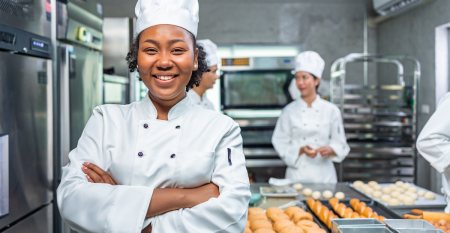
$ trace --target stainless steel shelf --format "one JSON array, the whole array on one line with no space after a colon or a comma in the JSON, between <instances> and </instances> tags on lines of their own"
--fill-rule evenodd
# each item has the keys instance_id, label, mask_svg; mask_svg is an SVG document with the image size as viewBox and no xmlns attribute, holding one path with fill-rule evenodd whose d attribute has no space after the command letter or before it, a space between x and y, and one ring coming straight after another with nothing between
<instances>
[{"instance_id":1,"label":"stainless steel shelf","mask_svg":"<svg viewBox=\"0 0 450 233\"><path fill-rule=\"evenodd\" d=\"M257 167L286 167L286 164L280 159L246 159L246 167L252 168Z\"/></svg>"},{"instance_id":2,"label":"stainless steel shelf","mask_svg":"<svg viewBox=\"0 0 450 233\"><path fill-rule=\"evenodd\" d=\"M246 157L274 157L274 156L278 157L278 155L274 148L245 148L244 147L243 152Z\"/></svg>"},{"instance_id":3,"label":"stainless steel shelf","mask_svg":"<svg viewBox=\"0 0 450 233\"><path fill-rule=\"evenodd\" d=\"M414 126L411 124L407 124L399 122L373 122L371 123L344 123L344 128L347 129L371 129L375 127L381 126L394 127L410 127Z\"/></svg>"}]
</instances>

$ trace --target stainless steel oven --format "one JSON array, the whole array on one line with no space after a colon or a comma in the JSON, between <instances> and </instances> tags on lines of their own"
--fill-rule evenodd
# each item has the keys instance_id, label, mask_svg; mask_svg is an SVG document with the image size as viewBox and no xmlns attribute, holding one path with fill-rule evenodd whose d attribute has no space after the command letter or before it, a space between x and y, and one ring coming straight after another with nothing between
<instances>
[{"instance_id":1,"label":"stainless steel oven","mask_svg":"<svg viewBox=\"0 0 450 233\"><path fill-rule=\"evenodd\" d=\"M289 86L294 76L291 71L294 69L294 57L253 57L251 58L226 58L222 59L221 75L221 108L224 113L234 119L240 125L243 139L244 153L246 157L246 163L251 181L260 182L265 182L271 177L277 177L281 178L285 176L286 165L279 157L272 145L271 140L274 129L282 108L293 100L289 92Z\"/></svg>"}]
</instances>

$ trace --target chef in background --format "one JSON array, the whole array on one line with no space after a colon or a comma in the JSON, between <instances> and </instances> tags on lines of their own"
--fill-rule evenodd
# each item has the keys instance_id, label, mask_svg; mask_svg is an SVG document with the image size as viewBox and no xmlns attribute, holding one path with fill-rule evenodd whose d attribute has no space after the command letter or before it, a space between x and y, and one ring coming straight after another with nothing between
<instances>
[{"instance_id":1,"label":"chef in background","mask_svg":"<svg viewBox=\"0 0 450 233\"><path fill-rule=\"evenodd\" d=\"M195 86L192 90L187 93L192 103L206 109L215 110L212 102L207 99L205 95L206 90L213 88L214 83L220 77L216 74L218 67L219 59L217 55L217 45L208 39L203 40L198 40L197 43L202 46L206 54L206 59L208 67L208 72L203 73L201 82L200 82L199 86Z\"/></svg>"},{"instance_id":2,"label":"chef in background","mask_svg":"<svg viewBox=\"0 0 450 233\"><path fill-rule=\"evenodd\" d=\"M445 209L445 213L450 213L450 187L449 183L450 179L450 171L449 167L450 163L450 120L449 116L450 110L450 91L441 99L435 112L431 117L422 130L417 141L417 148L420 153L437 171L441 173L443 177L442 180L443 190L446 196L448 205Z\"/></svg>"},{"instance_id":3,"label":"chef in background","mask_svg":"<svg viewBox=\"0 0 450 233\"><path fill-rule=\"evenodd\" d=\"M287 165L286 178L296 182L311 183L337 183L337 178L333 162L342 162L348 154L350 149L346 141L340 110L334 104L324 100L317 94L317 90L320 83L325 63L318 53L311 51L306 51L299 54L295 60L295 79L296 85L301 93L301 97L287 105L283 110L277 122L274 133L272 138L272 142L279 155Z\"/></svg>"}]
</instances>

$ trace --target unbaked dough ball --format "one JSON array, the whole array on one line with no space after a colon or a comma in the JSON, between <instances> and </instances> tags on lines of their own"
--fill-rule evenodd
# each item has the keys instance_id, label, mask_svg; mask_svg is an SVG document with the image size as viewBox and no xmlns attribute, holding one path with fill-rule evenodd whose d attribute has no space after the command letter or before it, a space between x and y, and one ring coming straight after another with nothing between
<instances>
[{"instance_id":1,"label":"unbaked dough ball","mask_svg":"<svg viewBox=\"0 0 450 233\"><path fill-rule=\"evenodd\" d=\"M362 190L366 190L364 189L369 188L371 187L366 184L363 184L360 188Z\"/></svg>"},{"instance_id":2,"label":"unbaked dough ball","mask_svg":"<svg viewBox=\"0 0 450 233\"><path fill-rule=\"evenodd\" d=\"M343 200L345 198L345 194L342 192L338 192L335 194L335 198L340 199L338 200Z\"/></svg>"},{"instance_id":3,"label":"unbaked dough ball","mask_svg":"<svg viewBox=\"0 0 450 233\"><path fill-rule=\"evenodd\" d=\"M386 194L390 194L392 191L390 187L384 187L382 190L383 193Z\"/></svg>"},{"instance_id":4,"label":"unbaked dough ball","mask_svg":"<svg viewBox=\"0 0 450 233\"><path fill-rule=\"evenodd\" d=\"M333 197L333 193L329 190L327 190L322 193L324 194L322 194L325 199L329 199Z\"/></svg>"},{"instance_id":5,"label":"unbaked dough ball","mask_svg":"<svg viewBox=\"0 0 450 233\"><path fill-rule=\"evenodd\" d=\"M400 193L405 193L406 190L402 188L398 187L395 189L395 190Z\"/></svg>"},{"instance_id":6,"label":"unbaked dough ball","mask_svg":"<svg viewBox=\"0 0 450 233\"><path fill-rule=\"evenodd\" d=\"M303 195L308 197L311 196L312 192L313 191L309 188L306 188L305 190L304 188Z\"/></svg>"},{"instance_id":7,"label":"unbaked dough ball","mask_svg":"<svg viewBox=\"0 0 450 233\"><path fill-rule=\"evenodd\" d=\"M390 196L391 194L391 197L396 198L400 195L400 193L396 191L392 192L391 192Z\"/></svg>"},{"instance_id":8,"label":"unbaked dough ball","mask_svg":"<svg viewBox=\"0 0 450 233\"><path fill-rule=\"evenodd\" d=\"M404 183L402 186L402 188L406 189L407 190L412 186L408 183Z\"/></svg>"},{"instance_id":9,"label":"unbaked dough ball","mask_svg":"<svg viewBox=\"0 0 450 233\"><path fill-rule=\"evenodd\" d=\"M390 195L385 195L387 194L381 196L381 201L386 202L387 202L391 199Z\"/></svg>"},{"instance_id":10,"label":"unbaked dough ball","mask_svg":"<svg viewBox=\"0 0 450 233\"><path fill-rule=\"evenodd\" d=\"M413 194L412 192L408 191L407 190L404 194L407 196L409 196Z\"/></svg>"},{"instance_id":11,"label":"unbaked dough ball","mask_svg":"<svg viewBox=\"0 0 450 233\"><path fill-rule=\"evenodd\" d=\"M321 197L321 193L318 191L316 191L312 193L312 198L316 200L320 199Z\"/></svg>"},{"instance_id":12,"label":"unbaked dough ball","mask_svg":"<svg viewBox=\"0 0 450 233\"><path fill-rule=\"evenodd\" d=\"M391 183L388 187L393 190L397 187L396 185L392 184Z\"/></svg>"},{"instance_id":13,"label":"unbaked dough ball","mask_svg":"<svg viewBox=\"0 0 450 233\"><path fill-rule=\"evenodd\" d=\"M407 190L413 193L416 193L417 192L417 188L413 187L411 187Z\"/></svg>"},{"instance_id":14,"label":"unbaked dough ball","mask_svg":"<svg viewBox=\"0 0 450 233\"><path fill-rule=\"evenodd\" d=\"M371 181L367 184L371 187L374 187L375 186L379 184L375 181Z\"/></svg>"},{"instance_id":15,"label":"unbaked dough ball","mask_svg":"<svg viewBox=\"0 0 450 233\"><path fill-rule=\"evenodd\" d=\"M358 180L354 182L353 181L353 186L356 188L360 188L363 184L364 186L364 184L362 181Z\"/></svg>"},{"instance_id":16,"label":"unbaked dough ball","mask_svg":"<svg viewBox=\"0 0 450 233\"><path fill-rule=\"evenodd\" d=\"M403 200L403 204L406 205L414 205L414 199L410 197L405 197Z\"/></svg>"},{"instance_id":17,"label":"unbaked dough ball","mask_svg":"<svg viewBox=\"0 0 450 233\"><path fill-rule=\"evenodd\" d=\"M408 196L415 200L418 200L418 195L416 193L412 193Z\"/></svg>"},{"instance_id":18,"label":"unbaked dough ball","mask_svg":"<svg viewBox=\"0 0 450 233\"><path fill-rule=\"evenodd\" d=\"M383 189L382 188L380 185L376 185L372 187L375 191L379 191Z\"/></svg>"},{"instance_id":19,"label":"unbaked dough ball","mask_svg":"<svg viewBox=\"0 0 450 233\"><path fill-rule=\"evenodd\" d=\"M401 194L396 198L401 202L403 202L403 201L406 196L407 195Z\"/></svg>"},{"instance_id":20,"label":"unbaked dough ball","mask_svg":"<svg viewBox=\"0 0 450 233\"><path fill-rule=\"evenodd\" d=\"M425 195L425 191L423 190L419 190L418 193L419 196L424 196Z\"/></svg>"},{"instance_id":21,"label":"unbaked dough ball","mask_svg":"<svg viewBox=\"0 0 450 233\"><path fill-rule=\"evenodd\" d=\"M396 186L401 187L403 186L404 182L402 181L397 181L395 184Z\"/></svg>"},{"instance_id":22,"label":"unbaked dough ball","mask_svg":"<svg viewBox=\"0 0 450 233\"><path fill-rule=\"evenodd\" d=\"M380 191L374 191L372 194L372 196L376 198L380 198L382 196L382 192Z\"/></svg>"},{"instance_id":23,"label":"unbaked dough ball","mask_svg":"<svg viewBox=\"0 0 450 233\"><path fill-rule=\"evenodd\" d=\"M297 183L293 185L294 188L299 191L303 188L303 185L299 183Z\"/></svg>"},{"instance_id":24,"label":"unbaked dough ball","mask_svg":"<svg viewBox=\"0 0 450 233\"><path fill-rule=\"evenodd\" d=\"M426 198L424 199L430 200L434 200L435 198L435 197L434 193L430 192L426 192L424 196Z\"/></svg>"},{"instance_id":25,"label":"unbaked dough ball","mask_svg":"<svg viewBox=\"0 0 450 233\"><path fill-rule=\"evenodd\" d=\"M375 191L371 188L366 188L364 191L365 193L370 195Z\"/></svg>"},{"instance_id":26,"label":"unbaked dough ball","mask_svg":"<svg viewBox=\"0 0 450 233\"><path fill-rule=\"evenodd\" d=\"M396 206L400 205L400 201L398 199L392 198L388 201L388 205L391 206Z\"/></svg>"}]
</instances>

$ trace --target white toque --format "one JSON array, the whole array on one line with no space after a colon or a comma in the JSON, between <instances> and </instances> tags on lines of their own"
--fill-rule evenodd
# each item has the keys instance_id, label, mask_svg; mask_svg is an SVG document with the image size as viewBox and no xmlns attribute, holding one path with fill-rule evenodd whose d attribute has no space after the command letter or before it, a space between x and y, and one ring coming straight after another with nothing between
<instances>
[{"instance_id":1,"label":"white toque","mask_svg":"<svg viewBox=\"0 0 450 233\"><path fill-rule=\"evenodd\" d=\"M218 64L219 63L219 59L217 55L217 45L210 40L208 39L204 39L206 40L198 40L198 42L203 48L206 54L206 56L207 66L210 67Z\"/></svg>"},{"instance_id":2,"label":"white toque","mask_svg":"<svg viewBox=\"0 0 450 233\"><path fill-rule=\"evenodd\" d=\"M311 51L305 51L296 56L295 61L295 72L304 71L310 73L319 78L322 78L322 76L325 64L324 60L321 57L317 52Z\"/></svg>"},{"instance_id":3,"label":"white toque","mask_svg":"<svg viewBox=\"0 0 450 233\"><path fill-rule=\"evenodd\" d=\"M183 28L192 33L196 38L198 29L199 15L199 5L197 0L138 0L135 9L135 13L137 17L136 26L136 30L137 34L141 33L144 30L152 26L166 24L178 26Z\"/></svg>"}]
</instances>

